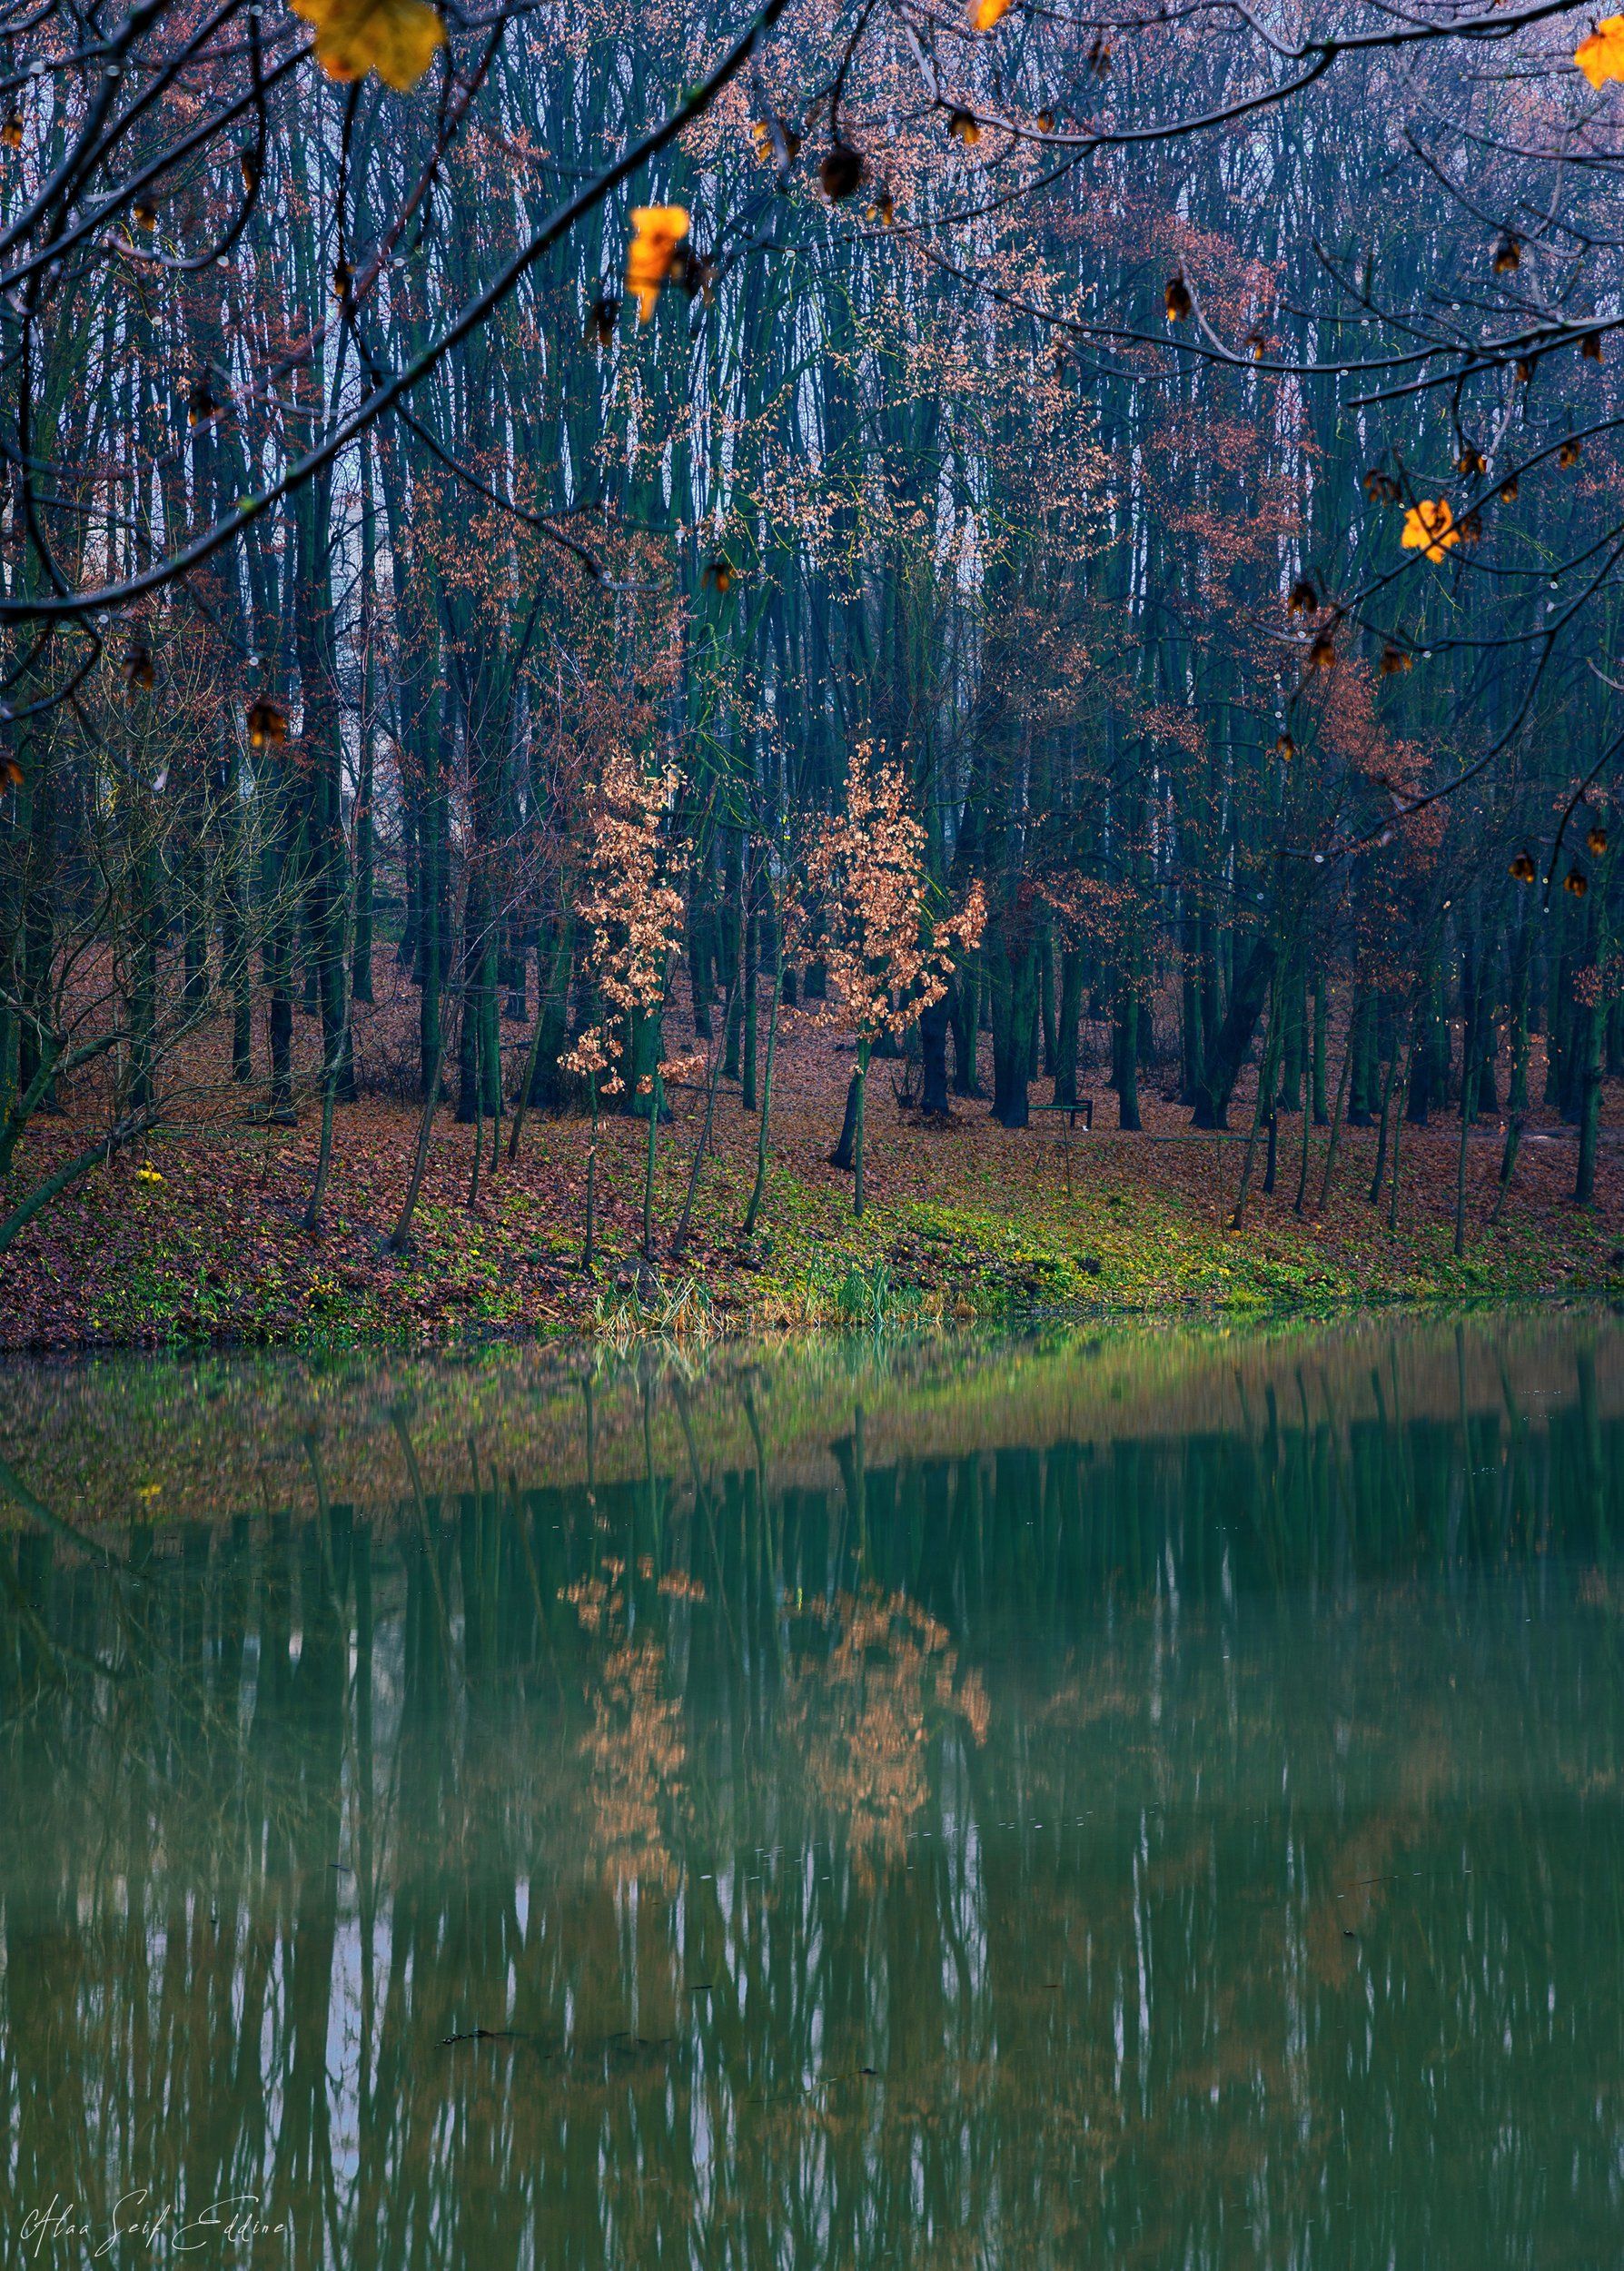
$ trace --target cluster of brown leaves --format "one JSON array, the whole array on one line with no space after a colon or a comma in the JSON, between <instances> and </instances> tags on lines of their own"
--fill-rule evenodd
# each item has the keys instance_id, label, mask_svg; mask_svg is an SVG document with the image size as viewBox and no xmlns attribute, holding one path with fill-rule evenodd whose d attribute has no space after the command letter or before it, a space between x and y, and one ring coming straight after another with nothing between
<instances>
[{"instance_id":1,"label":"cluster of brown leaves","mask_svg":"<svg viewBox=\"0 0 1624 2271\"><path fill-rule=\"evenodd\" d=\"M651 773L633 753L621 748L609 754L590 813L586 886L577 908L590 932L589 964L605 1011L600 1021L583 1033L563 1062L581 1076L609 1074L603 1086L612 1094L622 1085L612 1066L629 1020L654 1013L663 1002L670 964L682 933L685 900L669 878L672 848L668 820L680 781L675 769Z\"/></svg>"},{"instance_id":2,"label":"cluster of brown leaves","mask_svg":"<svg viewBox=\"0 0 1624 2271\"><path fill-rule=\"evenodd\" d=\"M625 1632L624 1564L612 1560L605 1562L607 1576L586 1580L564 1592L588 1636L610 1642L591 1696L592 1723L579 1748L589 1771L591 1835L610 1885L634 1879L667 1883L675 1872L666 1823L670 1808L684 1798L687 1757L680 1703L668 1690L665 1651L654 1637L630 1638Z\"/></svg>"},{"instance_id":3,"label":"cluster of brown leaves","mask_svg":"<svg viewBox=\"0 0 1624 2271\"><path fill-rule=\"evenodd\" d=\"M899 1038L913 1021L944 995L956 957L978 945L985 921L985 896L978 879L958 913L938 917L932 910L926 831L915 812L900 767L871 763L871 745L859 742L849 759L845 812L825 818L807 860L809 878L821 901L827 969L846 1020L865 1045L887 1033Z\"/></svg>"},{"instance_id":4,"label":"cluster of brown leaves","mask_svg":"<svg viewBox=\"0 0 1624 2271\"><path fill-rule=\"evenodd\" d=\"M839 1817L856 1868L870 1877L876 1859L902 1859L909 1830L929 1800L928 1746L933 1734L956 1726L978 1747L985 1741L989 1707L978 1672L961 1677L947 1630L905 1594L872 1588L808 1605L814 1618L829 1628L835 1643L827 1656L802 1659L789 1685L786 1731L806 1760L807 1776L820 1800Z\"/></svg>"}]
</instances>

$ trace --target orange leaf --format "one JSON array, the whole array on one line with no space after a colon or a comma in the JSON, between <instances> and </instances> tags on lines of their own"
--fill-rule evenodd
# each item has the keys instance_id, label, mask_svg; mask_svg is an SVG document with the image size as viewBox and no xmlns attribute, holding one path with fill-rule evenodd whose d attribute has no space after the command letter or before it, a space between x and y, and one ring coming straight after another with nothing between
<instances>
[{"instance_id":1,"label":"orange leaf","mask_svg":"<svg viewBox=\"0 0 1624 2271\"><path fill-rule=\"evenodd\" d=\"M634 234L627 255L626 287L638 297L640 322L648 322L654 312L661 288L670 274L678 245L688 234L689 213L679 205L633 208L631 215Z\"/></svg>"},{"instance_id":2,"label":"orange leaf","mask_svg":"<svg viewBox=\"0 0 1624 2271\"><path fill-rule=\"evenodd\" d=\"M1572 59L1594 89L1599 90L1607 81L1624 79L1624 15L1615 15L1601 20L1595 31L1580 43Z\"/></svg>"},{"instance_id":3,"label":"orange leaf","mask_svg":"<svg viewBox=\"0 0 1624 2271\"><path fill-rule=\"evenodd\" d=\"M289 0L293 12L314 27L316 57L328 76L342 84L359 80L371 69L396 92L407 92L421 79L445 39L444 25L428 0Z\"/></svg>"},{"instance_id":4,"label":"orange leaf","mask_svg":"<svg viewBox=\"0 0 1624 2271\"><path fill-rule=\"evenodd\" d=\"M1448 500L1441 498L1435 501L1421 500L1406 512L1401 539L1401 545L1407 549L1423 549L1427 559L1435 563L1442 560L1446 549L1461 540Z\"/></svg>"}]
</instances>

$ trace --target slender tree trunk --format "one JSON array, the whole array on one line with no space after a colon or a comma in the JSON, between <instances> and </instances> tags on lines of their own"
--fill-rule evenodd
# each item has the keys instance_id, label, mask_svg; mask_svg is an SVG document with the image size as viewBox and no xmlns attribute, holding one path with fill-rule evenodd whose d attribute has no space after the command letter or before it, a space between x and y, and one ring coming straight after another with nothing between
<instances>
[{"instance_id":1,"label":"slender tree trunk","mask_svg":"<svg viewBox=\"0 0 1624 2271\"><path fill-rule=\"evenodd\" d=\"M1083 1005L1084 985L1083 956L1077 947L1067 947L1062 957L1053 1102L1058 1106L1074 1106L1077 1101L1078 1028Z\"/></svg>"},{"instance_id":2,"label":"slender tree trunk","mask_svg":"<svg viewBox=\"0 0 1624 2271\"><path fill-rule=\"evenodd\" d=\"M411 1174L401 1211L389 1243L390 1251L401 1255L407 1251L411 1222L421 1186L439 1096L441 1058L437 1050L428 1067L419 1130Z\"/></svg>"},{"instance_id":3,"label":"slender tree trunk","mask_svg":"<svg viewBox=\"0 0 1624 2271\"><path fill-rule=\"evenodd\" d=\"M1368 1202L1373 1206L1378 1205L1386 1165L1391 1110L1401 1054L1398 1039L1395 1033L1381 1090L1377 1153Z\"/></svg>"},{"instance_id":4,"label":"slender tree trunk","mask_svg":"<svg viewBox=\"0 0 1624 2271\"><path fill-rule=\"evenodd\" d=\"M1277 1077L1280 1021L1277 987L1271 994L1271 1008L1252 1120L1243 1158L1241 1179L1229 1227L1237 1233L1243 1228L1246 1204L1259 1135L1266 1111L1272 1118L1274 1082Z\"/></svg>"},{"instance_id":5,"label":"slender tree trunk","mask_svg":"<svg viewBox=\"0 0 1624 2271\"><path fill-rule=\"evenodd\" d=\"M1196 1126L1216 1129L1226 1127L1229 1102L1242 1066L1252 1043L1273 977L1278 950L1273 937L1264 932L1254 942L1233 989L1222 1026L1203 1065L1193 1117Z\"/></svg>"},{"instance_id":6,"label":"slender tree trunk","mask_svg":"<svg viewBox=\"0 0 1624 2271\"><path fill-rule=\"evenodd\" d=\"M776 925L775 983L770 1008L758 1131L755 1182L742 1225L743 1235L753 1238L765 1191L768 1152L768 1127L773 1086L780 998L783 986L782 946L781 929Z\"/></svg>"},{"instance_id":7,"label":"slender tree trunk","mask_svg":"<svg viewBox=\"0 0 1624 2271\"><path fill-rule=\"evenodd\" d=\"M1344 1105L1352 1070L1355 1039L1353 1022L1351 1018L1332 1115L1317 1211L1322 1215L1328 1204L1342 1127Z\"/></svg>"},{"instance_id":8,"label":"slender tree trunk","mask_svg":"<svg viewBox=\"0 0 1624 2271\"><path fill-rule=\"evenodd\" d=\"M1599 883L1586 943L1586 964L1595 989L1575 1022L1573 1044L1577 1063L1579 1140L1574 1195L1575 1204L1588 1206L1593 1203L1609 1006L1604 987L1610 957L1610 929L1605 882L1599 874L1595 880Z\"/></svg>"},{"instance_id":9,"label":"slender tree trunk","mask_svg":"<svg viewBox=\"0 0 1624 2271\"><path fill-rule=\"evenodd\" d=\"M672 1259L679 1259L685 1252L690 1231L692 1215L702 1169L708 1149L713 1124L715 1102L721 1075L721 1054L713 1048L707 1076L705 1110L701 1127L690 1166L690 1173L678 1225L671 1244ZM731 1008L731 996L727 1007Z\"/></svg>"},{"instance_id":10,"label":"slender tree trunk","mask_svg":"<svg viewBox=\"0 0 1624 2271\"><path fill-rule=\"evenodd\" d=\"M1399 1205L1401 1136L1405 1115L1401 1111L1395 1116L1393 1122L1388 1219L1389 1232L1396 1232ZM1420 1025L1421 1014L1421 997L1419 992L1412 1005L1411 1029L1402 1087L1406 1095L1413 1079L1420 1038Z\"/></svg>"},{"instance_id":11,"label":"slender tree trunk","mask_svg":"<svg viewBox=\"0 0 1624 2271\"><path fill-rule=\"evenodd\" d=\"M1312 1108L1302 1111L1300 1136L1300 1167L1298 1183L1293 1201L1293 1213L1300 1220L1304 1216L1311 1150L1311 1130L1313 1124Z\"/></svg>"},{"instance_id":12,"label":"slender tree trunk","mask_svg":"<svg viewBox=\"0 0 1624 2271\"><path fill-rule=\"evenodd\" d=\"M330 1048L323 1069L322 1124L317 1167L304 1219L304 1229L313 1233L320 1225L332 1155L335 1112L341 1069L348 1046L347 1029L340 1035L337 1048Z\"/></svg>"},{"instance_id":13,"label":"slender tree trunk","mask_svg":"<svg viewBox=\"0 0 1624 2271\"><path fill-rule=\"evenodd\" d=\"M476 1028L476 1060L473 1087L474 1106L474 1144L466 1210L472 1214L477 1208L482 1154L484 1120L482 1069L483 1031ZM497 1133L493 1127L493 1149Z\"/></svg>"},{"instance_id":14,"label":"slender tree trunk","mask_svg":"<svg viewBox=\"0 0 1624 2271\"><path fill-rule=\"evenodd\" d=\"M1116 1084L1118 1097L1119 1127L1127 1132L1140 1132L1143 1126L1138 1094L1138 1068L1140 1007L1135 972L1132 967L1124 974L1117 1019Z\"/></svg>"},{"instance_id":15,"label":"slender tree trunk","mask_svg":"<svg viewBox=\"0 0 1624 2271\"><path fill-rule=\"evenodd\" d=\"M53 1200L119 1148L156 1124L156 1115L148 1109L126 1116L107 1135L67 1160L34 1187L0 1222L0 1255L5 1253L25 1226Z\"/></svg>"},{"instance_id":16,"label":"slender tree trunk","mask_svg":"<svg viewBox=\"0 0 1624 2271\"><path fill-rule=\"evenodd\" d=\"M855 1148L861 1076L855 1070L848 1084L840 1135L836 1147L829 1159L830 1165L844 1172L853 1171L855 1158Z\"/></svg>"},{"instance_id":17,"label":"slender tree trunk","mask_svg":"<svg viewBox=\"0 0 1624 2271\"><path fill-rule=\"evenodd\" d=\"M1581 1086L1577 1170L1573 1196L1576 1204L1589 1206L1593 1201L1601 1100L1606 1007L1599 1002L1586 1009L1580 1038L1581 1062Z\"/></svg>"},{"instance_id":18,"label":"slender tree trunk","mask_svg":"<svg viewBox=\"0 0 1624 2271\"><path fill-rule=\"evenodd\" d=\"M954 1056L953 1094L975 1099L985 1094L978 1078L977 1057L980 1025L981 954L967 955L958 970L950 995L950 1015L955 1046Z\"/></svg>"},{"instance_id":19,"label":"slender tree trunk","mask_svg":"<svg viewBox=\"0 0 1624 2271\"><path fill-rule=\"evenodd\" d=\"M760 923L758 912L752 907L744 924L744 967L742 976L742 1056L741 1106L747 1113L758 1110L758 1034L757 995Z\"/></svg>"},{"instance_id":20,"label":"slender tree trunk","mask_svg":"<svg viewBox=\"0 0 1624 2271\"><path fill-rule=\"evenodd\" d=\"M855 1166L853 1216L860 1218L865 1207L865 1126L866 1077L869 1055L869 1045L860 1038L857 1048L857 1104L854 1156Z\"/></svg>"},{"instance_id":21,"label":"slender tree trunk","mask_svg":"<svg viewBox=\"0 0 1624 2271\"><path fill-rule=\"evenodd\" d=\"M1328 992L1323 974L1317 971L1314 983L1311 1087L1312 1091L1312 1117L1316 1127L1327 1126L1329 1118L1326 1080L1328 1050Z\"/></svg>"},{"instance_id":22,"label":"slender tree trunk","mask_svg":"<svg viewBox=\"0 0 1624 2271\"><path fill-rule=\"evenodd\" d=\"M362 541L361 612L361 673L358 742L357 789L353 818L354 835L353 920L351 994L352 1003L372 1003L373 907L376 838L374 826L376 664L373 651L376 568L376 511L371 442L366 441L361 453L361 507Z\"/></svg>"},{"instance_id":23,"label":"slender tree trunk","mask_svg":"<svg viewBox=\"0 0 1624 2271\"><path fill-rule=\"evenodd\" d=\"M657 1065L651 1076L652 1081L649 1096L649 1126L643 1200L642 1235L641 1251L646 1263L652 1260L652 1218L658 1132L664 1099L662 1080Z\"/></svg>"},{"instance_id":24,"label":"slender tree trunk","mask_svg":"<svg viewBox=\"0 0 1624 2271\"><path fill-rule=\"evenodd\" d=\"M1524 1112L1517 1110L1511 1112L1508 1119L1500 1170L1496 1198L1489 1218L1491 1226L1499 1224L1511 1183L1520 1149L1525 1117Z\"/></svg>"},{"instance_id":25,"label":"slender tree trunk","mask_svg":"<svg viewBox=\"0 0 1624 2271\"><path fill-rule=\"evenodd\" d=\"M1477 1087L1480 1053L1467 1046L1463 1069L1456 1185L1456 1198L1453 1250L1456 1258L1461 1258L1464 1253L1466 1213L1467 1162L1470 1136L1476 1118ZM1471 1028L1470 1024L1462 1038L1470 1044Z\"/></svg>"},{"instance_id":26,"label":"slender tree trunk","mask_svg":"<svg viewBox=\"0 0 1624 2271\"><path fill-rule=\"evenodd\" d=\"M595 1266L596 1191L599 1120L596 1075L589 1073L590 1136L587 1163L584 1237L581 1268L583 1275L591 1275Z\"/></svg>"}]
</instances>

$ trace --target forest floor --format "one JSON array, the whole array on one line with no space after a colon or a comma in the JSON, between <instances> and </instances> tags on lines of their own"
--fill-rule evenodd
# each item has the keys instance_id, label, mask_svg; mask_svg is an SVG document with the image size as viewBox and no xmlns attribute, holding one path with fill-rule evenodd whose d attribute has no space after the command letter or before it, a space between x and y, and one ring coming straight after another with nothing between
<instances>
[{"instance_id":1,"label":"forest floor","mask_svg":"<svg viewBox=\"0 0 1624 2271\"><path fill-rule=\"evenodd\" d=\"M1253 1106L1245 1086L1232 1109L1232 1137L1193 1136L1187 1110L1143 1083L1144 1134L1121 1134L1102 1072L1080 1076L1095 1103L1092 1135L1041 1106L1050 1084L1035 1081L1031 1127L1003 1131L984 1101L956 1099L951 1122L927 1126L896 1102L904 1066L876 1062L869 1076L865 1216L853 1220L851 1176L828 1166L853 1058L829 1027L797 1020L777 1051L767 1196L753 1241L738 1232L754 1176L757 1122L724 1081L685 1253L671 1252L703 1114L703 1095L685 1090L659 1139L652 1259L639 1256L646 1121L605 1120L599 1143L599 1267L580 1271L589 1125L583 1118L529 1116L517 1164L491 1167L488 1128L478 1207L467 1205L475 1132L441 1109L407 1255L388 1252L417 1136L417 1107L372 1092L341 1110L322 1226L303 1228L320 1134L320 1104L307 1094L295 1128L256 1124L224 1081L193 1091L213 1100L89 1175L35 1219L0 1262L0 1348L48 1350L193 1342L338 1343L378 1337L439 1343L493 1334L711 1331L1048 1311L1257 1310L1543 1293L1624 1293L1624 1096L1609 1087L1594 1207L1574 1206L1575 1136L1550 1113L1531 1114L1501 1221L1490 1226L1504 1136L1489 1113L1469 1139L1466 1254L1452 1255L1459 1120L1451 1112L1402 1133L1398 1228L1369 1199L1377 1132L1344 1127L1329 1205L1318 1207L1327 1131L1312 1128L1306 1214L1294 1213L1303 1120L1282 1116L1276 1191L1265 1195L1261 1142L1243 1230L1229 1228ZM380 1005L356 1039L363 1084L406 1058L413 998L381 957ZM70 1112L34 1123L13 1173L13 1200L86 1138ZM312 1024L300 1044L307 1060L320 1047ZM1537 1043L1532 1095L1544 1075Z\"/></svg>"}]
</instances>

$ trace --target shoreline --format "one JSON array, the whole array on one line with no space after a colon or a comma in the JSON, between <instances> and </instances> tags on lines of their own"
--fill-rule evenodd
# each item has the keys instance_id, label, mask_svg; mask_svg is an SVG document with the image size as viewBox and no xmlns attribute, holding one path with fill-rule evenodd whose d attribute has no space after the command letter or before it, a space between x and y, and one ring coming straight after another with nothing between
<instances>
[{"instance_id":1,"label":"shoreline","mask_svg":"<svg viewBox=\"0 0 1624 2271\"><path fill-rule=\"evenodd\" d=\"M1467 1144L1467 1250L1452 1255L1459 1122L1405 1130L1399 1224L1389 1228L1389 1190L1369 1204L1376 1132L1344 1127L1330 1204L1315 1209L1325 1141L1311 1131L1310 1205L1294 1213L1300 1123L1292 1126L1272 1195L1254 1180L1242 1231L1229 1227L1243 1145L1191 1135L1181 1113L1164 1107L1141 1136L1108 1129L1071 1138L1041 1124L1010 1134L973 1106L939 1129L875 1115L865 1217L853 1218L850 1178L827 1165L832 1113L827 1081L775 1115L767 1202L756 1238L738 1234L754 1175L754 1121L733 1106L718 1117L681 1252L671 1251L692 1173L698 1120L687 1114L659 1140L651 1264L639 1252L646 1127L622 1119L599 1127L598 1269L580 1272L587 1123L531 1116L518 1163L489 1173L475 1210L466 1205L474 1131L441 1123L408 1254L388 1252L407 1110L369 1100L347 1109L322 1227L303 1227L317 1129L233 1126L161 1136L94 1172L33 1225L0 1264L0 1350L14 1357L161 1348L434 1348L643 1337L707 1340L857 1325L923 1325L1347 1314L1363 1307L1624 1294L1624 1174L1608 1141L1593 1208L1571 1204L1572 1148L1557 1129L1530 1128L1502 1221L1491 1224L1500 1153L1491 1122ZM59 1121L23 1169L38 1169L75 1135Z\"/></svg>"}]
</instances>

